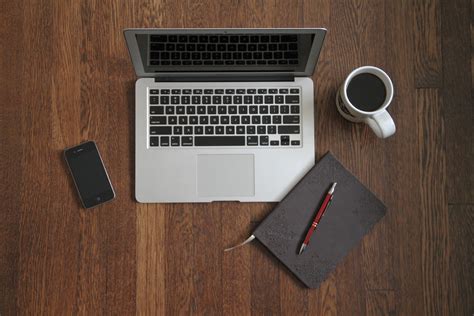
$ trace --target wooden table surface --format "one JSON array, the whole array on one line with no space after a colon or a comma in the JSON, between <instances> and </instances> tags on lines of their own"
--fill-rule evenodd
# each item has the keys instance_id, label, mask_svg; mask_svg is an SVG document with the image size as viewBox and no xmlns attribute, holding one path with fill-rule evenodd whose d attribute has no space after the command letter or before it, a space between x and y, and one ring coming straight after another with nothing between
<instances>
[{"instance_id":1,"label":"wooden table surface","mask_svg":"<svg viewBox=\"0 0 474 316\"><path fill-rule=\"evenodd\" d=\"M469 315L473 313L474 162L473 147L473 71L472 2L467 0L395 1L363 0L279 1L234 0L218 1L47 1L2 1L0 13L1 47L1 113L0 314L182 314L225 315L264 314L332 314ZM121 29L134 27L310 27L325 27L329 30L314 78L316 89L316 158L330 150L389 207L387 215L318 290L307 290L258 243L224 254L223 248L241 241L275 205L270 203L137 204L134 198L134 74ZM391 75L396 89L394 103L389 109L397 125L397 134L386 140L377 139L366 126L347 123L338 114L334 105L335 93L344 78L353 68L367 64L379 66ZM92 210L82 210L62 157L62 149L89 139L97 141L117 193L116 201Z\"/></svg>"}]
</instances>

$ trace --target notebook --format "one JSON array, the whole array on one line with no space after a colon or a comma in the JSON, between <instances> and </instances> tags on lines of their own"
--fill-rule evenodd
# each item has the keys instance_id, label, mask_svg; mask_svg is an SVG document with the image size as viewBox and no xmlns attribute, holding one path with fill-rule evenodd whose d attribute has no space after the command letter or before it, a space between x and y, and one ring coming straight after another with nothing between
<instances>
[{"instance_id":1,"label":"notebook","mask_svg":"<svg viewBox=\"0 0 474 316\"><path fill-rule=\"evenodd\" d=\"M252 234L267 248L300 280L309 288L316 288L323 282L349 252L370 230L386 214L386 208L383 203L351 174L331 153L327 153L260 224ZM333 182L337 182L333 200L312 236L309 244L302 254L298 255L301 244L312 221L322 201Z\"/></svg>"}]
</instances>

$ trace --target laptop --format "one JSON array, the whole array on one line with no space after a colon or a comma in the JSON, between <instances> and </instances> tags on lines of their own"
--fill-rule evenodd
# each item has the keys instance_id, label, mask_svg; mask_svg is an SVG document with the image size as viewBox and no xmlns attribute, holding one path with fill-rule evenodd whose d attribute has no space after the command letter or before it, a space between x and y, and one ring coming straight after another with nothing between
<instances>
[{"instance_id":1,"label":"laptop","mask_svg":"<svg viewBox=\"0 0 474 316\"><path fill-rule=\"evenodd\" d=\"M135 194L137 201L145 203L235 201L247 202L260 201L280 201L315 163L314 126L314 90L312 77L326 32L324 28L302 29L125 29L124 35L138 80L136 81L135 114Z\"/></svg>"}]
</instances>

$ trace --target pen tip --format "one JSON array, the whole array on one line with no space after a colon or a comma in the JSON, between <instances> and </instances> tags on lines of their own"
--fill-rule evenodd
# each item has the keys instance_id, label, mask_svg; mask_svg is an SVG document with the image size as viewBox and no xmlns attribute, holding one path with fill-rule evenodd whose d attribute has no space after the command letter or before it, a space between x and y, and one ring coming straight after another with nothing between
<instances>
[{"instance_id":1,"label":"pen tip","mask_svg":"<svg viewBox=\"0 0 474 316\"><path fill-rule=\"evenodd\" d=\"M299 255L302 254L306 247L307 246L303 243L301 246L299 253Z\"/></svg>"}]
</instances>

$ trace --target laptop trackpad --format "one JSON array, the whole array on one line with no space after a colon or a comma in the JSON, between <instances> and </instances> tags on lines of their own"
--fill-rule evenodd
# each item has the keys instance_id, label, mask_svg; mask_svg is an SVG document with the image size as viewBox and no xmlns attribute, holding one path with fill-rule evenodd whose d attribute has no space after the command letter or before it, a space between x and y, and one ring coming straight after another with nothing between
<instances>
[{"instance_id":1,"label":"laptop trackpad","mask_svg":"<svg viewBox=\"0 0 474 316\"><path fill-rule=\"evenodd\" d=\"M197 183L198 195L204 197L213 197L254 196L255 192L254 167L254 155L250 154L223 155L218 154L214 155L197 155Z\"/></svg>"}]
</instances>

